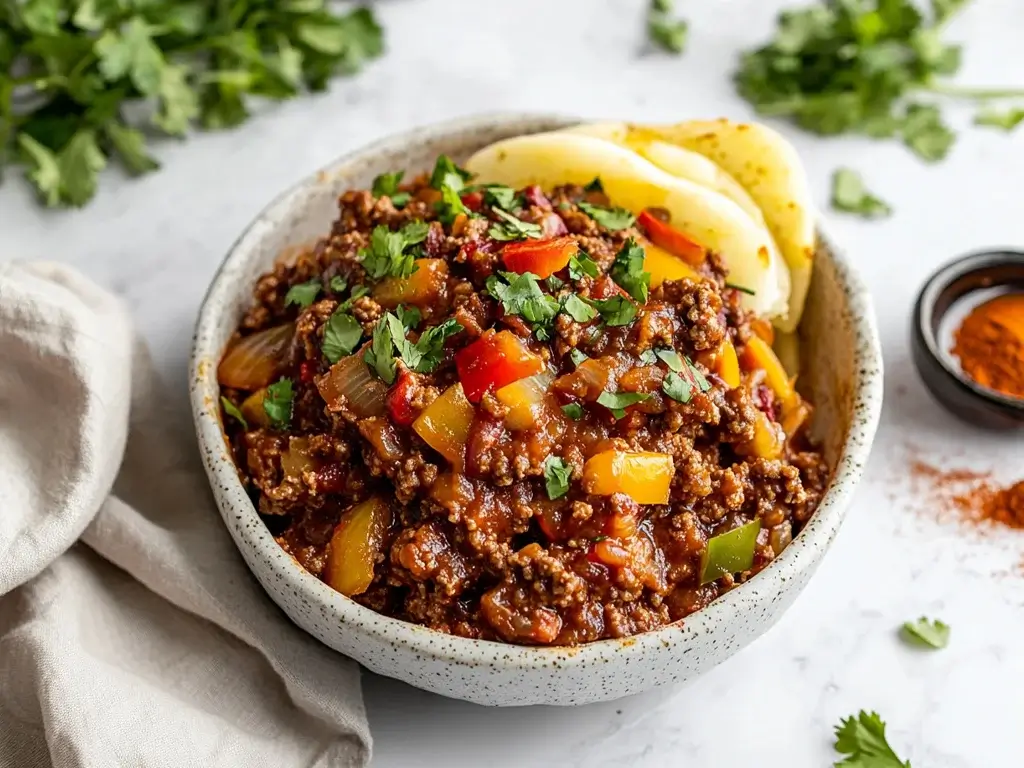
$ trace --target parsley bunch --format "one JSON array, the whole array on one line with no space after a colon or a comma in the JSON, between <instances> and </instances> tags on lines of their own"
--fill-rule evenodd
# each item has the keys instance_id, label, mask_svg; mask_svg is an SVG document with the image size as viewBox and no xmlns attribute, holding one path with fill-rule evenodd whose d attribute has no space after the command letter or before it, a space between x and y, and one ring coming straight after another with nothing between
<instances>
[{"instance_id":1,"label":"parsley bunch","mask_svg":"<svg viewBox=\"0 0 1024 768\"><path fill-rule=\"evenodd\" d=\"M233 127L247 120L249 98L288 99L307 89L324 90L331 76L355 73L365 61L383 53L382 32L369 9L361 8L344 15L329 10L326 0L234 0L230 3L199 0L29 0L0 3L0 173L8 163L22 163L46 206L82 206L94 196L99 172L115 157L131 175L145 173L159 166L146 147L150 133L184 136L195 123L212 130Z\"/></svg>"},{"instance_id":2,"label":"parsley bunch","mask_svg":"<svg viewBox=\"0 0 1024 768\"><path fill-rule=\"evenodd\" d=\"M735 78L739 93L762 114L789 118L805 129L821 135L856 133L877 138L900 137L913 152L929 162L945 157L955 139L936 106L912 101L914 94L946 94L976 99L1024 96L1024 90L991 90L960 88L939 81L957 72L961 62L961 47L941 40L945 25L969 0L931 0L928 18L909 0L828 0L803 9L781 13L775 37L767 45L745 54Z\"/></svg>"}]
</instances>

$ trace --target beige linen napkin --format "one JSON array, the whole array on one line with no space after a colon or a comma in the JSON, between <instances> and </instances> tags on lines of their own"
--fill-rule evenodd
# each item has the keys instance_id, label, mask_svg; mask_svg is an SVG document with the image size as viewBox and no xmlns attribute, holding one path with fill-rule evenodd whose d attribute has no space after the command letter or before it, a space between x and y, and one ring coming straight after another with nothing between
<instances>
[{"instance_id":1,"label":"beige linen napkin","mask_svg":"<svg viewBox=\"0 0 1024 768\"><path fill-rule=\"evenodd\" d=\"M0 265L0 766L162 767L197 766L362 766L369 760L370 738L360 692L358 667L295 628L262 592L237 553L215 509L183 416L169 413L143 349L134 346L129 320L117 301L67 267L37 263Z\"/></svg>"}]
</instances>

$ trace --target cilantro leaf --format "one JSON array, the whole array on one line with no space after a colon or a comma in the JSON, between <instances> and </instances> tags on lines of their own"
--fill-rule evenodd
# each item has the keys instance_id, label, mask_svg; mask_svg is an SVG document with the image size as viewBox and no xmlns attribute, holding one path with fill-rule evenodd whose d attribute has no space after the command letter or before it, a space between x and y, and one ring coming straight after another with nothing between
<instances>
[{"instance_id":1,"label":"cilantro leaf","mask_svg":"<svg viewBox=\"0 0 1024 768\"><path fill-rule=\"evenodd\" d=\"M296 304L304 308L310 306L322 289L322 282L318 279L314 279L291 286L285 296L285 306Z\"/></svg>"},{"instance_id":2,"label":"cilantro leaf","mask_svg":"<svg viewBox=\"0 0 1024 768\"><path fill-rule=\"evenodd\" d=\"M445 186L441 188L441 200L435 203L435 208L438 212L440 220L445 224L451 225L458 215L472 215L472 213L465 205L462 201L461 196L458 190L450 186Z\"/></svg>"},{"instance_id":3,"label":"cilantro leaf","mask_svg":"<svg viewBox=\"0 0 1024 768\"><path fill-rule=\"evenodd\" d=\"M930 163L945 157L955 140L954 134L943 122L938 108L930 105L911 104L907 109L902 128L903 139L907 146L920 157Z\"/></svg>"},{"instance_id":4,"label":"cilantro leaf","mask_svg":"<svg viewBox=\"0 0 1024 768\"><path fill-rule=\"evenodd\" d=\"M637 313L637 306L629 299L622 296L613 296L605 299L585 299L589 303L595 307L601 316L604 323L614 327L628 325L635 317Z\"/></svg>"},{"instance_id":5,"label":"cilantro leaf","mask_svg":"<svg viewBox=\"0 0 1024 768\"><path fill-rule=\"evenodd\" d=\"M555 275L550 275L544 282L548 289L553 292L558 290L565 285L565 281Z\"/></svg>"},{"instance_id":6,"label":"cilantro leaf","mask_svg":"<svg viewBox=\"0 0 1024 768\"><path fill-rule=\"evenodd\" d=\"M360 252L363 266L371 279L378 280L388 277L407 278L415 271L414 256L408 250L411 246L416 245L425 240L430 226L425 222L417 220L407 223L402 229L393 232L385 225L378 225L371 233L370 246Z\"/></svg>"},{"instance_id":7,"label":"cilantro leaf","mask_svg":"<svg viewBox=\"0 0 1024 768\"><path fill-rule=\"evenodd\" d=\"M239 409L234 403L224 396L221 396L220 400L225 413L239 422L245 431L250 430L246 419Z\"/></svg>"},{"instance_id":8,"label":"cilantro leaf","mask_svg":"<svg viewBox=\"0 0 1024 768\"><path fill-rule=\"evenodd\" d=\"M577 255L571 256L569 262L569 273L572 280L580 281L585 275L595 279L601 273L597 264L589 255L580 250Z\"/></svg>"},{"instance_id":9,"label":"cilantro leaf","mask_svg":"<svg viewBox=\"0 0 1024 768\"><path fill-rule=\"evenodd\" d=\"M648 366L655 364L658 359L655 349L647 349L640 353L639 358L640 363Z\"/></svg>"},{"instance_id":10,"label":"cilantro leaf","mask_svg":"<svg viewBox=\"0 0 1024 768\"><path fill-rule=\"evenodd\" d=\"M938 649L944 648L948 643L950 635L950 627L939 620L930 620L925 617L921 617L917 620L904 623L901 628L901 636L910 644Z\"/></svg>"},{"instance_id":11,"label":"cilantro leaf","mask_svg":"<svg viewBox=\"0 0 1024 768\"><path fill-rule=\"evenodd\" d=\"M292 419L293 397L293 384L291 378L282 378L267 387L263 402L263 408L273 428L281 430L288 428Z\"/></svg>"},{"instance_id":12,"label":"cilantro leaf","mask_svg":"<svg viewBox=\"0 0 1024 768\"><path fill-rule=\"evenodd\" d=\"M366 361L386 383L393 383L395 375L394 354L395 350L409 369L421 373L429 373L437 367L443 358L444 344L447 338L462 331L464 327L451 317L439 325L426 329L414 344L406 337L406 328L398 316L389 312L380 319L375 327L371 345L365 354Z\"/></svg>"},{"instance_id":13,"label":"cilantro leaf","mask_svg":"<svg viewBox=\"0 0 1024 768\"><path fill-rule=\"evenodd\" d=\"M471 173L459 167L446 155L442 154L437 157L430 179L430 186L440 191L447 187L456 192L462 191L467 181L472 177Z\"/></svg>"},{"instance_id":14,"label":"cilantro leaf","mask_svg":"<svg viewBox=\"0 0 1024 768\"><path fill-rule=\"evenodd\" d=\"M911 768L910 762L901 760L888 743L885 732L886 726L877 713L861 710L857 716L844 718L835 729L835 751L847 756L842 761L835 764L836 768Z\"/></svg>"},{"instance_id":15,"label":"cilantro leaf","mask_svg":"<svg viewBox=\"0 0 1024 768\"><path fill-rule=\"evenodd\" d=\"M428 373L433 371L440 363L443 357L445 340L450 337L464 330L463 326L453 318L449 318L439 325L428 328L420 336L414 347L418 359L415 364L409 366L418 373Z\"/></svg>"},{"instance_id":16,"label":"cilantro leaf","mask_svg":"<svg viewBox=\"0 0 1024 768\"><path fill-rule=\"evenodd\" d=\"M485 203L493 208L509 211L513 210L516 206L518 199L516 190L508 186L497 184L487 184L482 187Z\"/></svg>"},{"instance_id":17,"label":"cilantro leaf","mask_svg":"<svg viewBox=\"0 0 1024 768\"><path fill-rule=\"evenodd\" d=\"M506 314L521 316L532 323L546 323L554 318L560 307L559 302L553 297L543 292L539 285L537 276L528 272L519 274L508 272L504 272L499 275L492 275L487 281L487 291L501 303Z\"/></svg>"},{"instance_id":18,"label":"cilantro leaf","mask_svg":"<svg viewBox=\"0 0 1024 768\"><path fill-rule=\"evenodd\" d=\"M549 499L555 500L564 496L568 493L571 481L572 469L561 457L549 456L544 463L545 486Z\"/></svg>"},{"instance_id":19,"label":"cilantro leaf","mask_svg":"<svg viewBox=\"0 0 1024 768\"><path fill-rule=\"evenodd\" d=\"M347 281L341 275L337 275L332 277L329 283L329 287L332 292L339 294L343 293L348 287Z\"/></svg>"},{"instance_id":20,"label":"cilantro leaf","mask_svg":"<svg viewBox=\"0 0 1024 768\"><path fill-rule=\"evenodd\" d=\"M832 207L836 210L858 214L866 218L884 217L889 215L893 212L888 204L868 192L859 174L851 169L841 168L834 172L832 180Z\"/></svg>"},{"instance_id":21,"label":"cilantro leaf","mask_svg":"<svg viewBox=\"0 0 1024 768\"><path fill-rule=\"evenodd\" d=\"M327 360L333 364L337 362L343 357L350 355L358 345L362 335L362 329L359 323L352 315L336 310L331 316L325 326L322 347L322 351Z\"/></svg>"},{"instance_id":22,"label":"cilantro leaf","mask_svg":"<svg viewBox=\"0 0 1024 768\"><path fill-rule=\"evenodd\" d=\"M678 402L687 403L691 400L694 388L690 380L676 372L670 372L664 378L662 384L662 390L665 395Z\"/></svg>"},{"instance_id":23,"label":"cilantro leaf","mask_svg":"<svg viewBox=\"0 0 1024 768\"><path fill-rule=\"evenodd\" d=\"M635 216L629 211L619 207L610 208L594 205L581 201L577 206L586 213L599 224L609 231L617 231L629 228L635 223Z\"/></svg>"},{"instance_id":24,"label":"cilantro leaf","mask_svg":"<svg viewBox=\"0 0 1024 768\"><path fill-rule=\"evenodd\" d=\"M647 18L647 30L650 41L663 50L677 55L684 52L688 31L688 25L685 20L672 18L672 3L667 0L652 0Z\"/></svg>"},{"instance_id":25,"label":"cilantro leaf","mask_svg":"<svg viewBox=\"0 0 1024 768\"><path fill-rule=\"evenodd\" d=\"M584 410L581 404L575 403L571 403L561 407L561 409L571 420L578 421L582 419L584 415Z\"/></svg>"},{"instance_id":26,"label":"cilantro leaf","mask_svg":"<svg viewBox=\"0 0 1024 768\"><path fill-rule=\"evenodd\" d=\"M1008 132L1011 131L1024 121L1024 107L1014 107L1004 111L1000 111L989 108L981 111L975 116L974 121L975 125L993 127L1001 129Z\"/></svg>"},{"instance_id":27,"label":"cilantro leaf","mask_svg":"<svg viewBox=\"0 0 1024 768\"><path fill-rule=\"evenodd\" d=\"M656 356L662 360L672 372L681 372L685 369L685 364L677 352L671 349L657 349L655 352Z\"/></svg>"},{"instance_id":28,"label":"cilantro leaf","mask_svg":"<svg viewBox=\"0 0 1024 768\"><path fill-rule=\"evenodd\" d=\"M585 302L574 294L568 294L561 300L561 310L570 316L575 321L581 323L586 323L595 318L598 314L595 308Z\"/></svg>"},{"instance_id":29,"label":"cilantro leaf","mask_svg":"<svg viewBox=\"0 0 1024 768\"><path fill-rule=\"evenodd\" d=\"M159 163L148 154L145 147L145 138L141 132L116 122L109 122L104 127L105 134L127 170L134 175L142 174L159 168Z\"/></svg>"},{"instance_id":30,"label":"cilantro leaf","mask_svg":"<svg viewBox=\"0 0 1024 768\"><path fill-rule=\"evenodd\" d=\"M395 310L396 314L405 328L411 330L415 330L420 324L422 317L420 310L414 306L399 305Z\"/></svg>"},{"instance_id":31,"label":"cilantro leaf","mask_svg":"<svg viewBox=\"0 0 1024 768\"><path fill-rule=\"evenodd\" d=\"M379 319L374 327L370 345L364 350L364 361L379 378L389 385L395 381L396 375L396 368L391 326L385 317ZM404 339L404 327L401 333Z\"/></svg>"},{"instance_id":32,"label":"cilantro leaf","mask_svg":"<svg viewBox=\"0 0 1024 768\"><path fill-rule=\"evenodd\" d=\"M393 196L398 192L398 187L404 175L404 171L382 173L373 179L371 190L374 197Z\"/></svg>"},{"instance_id":33,"label":"cilantro leaf","mask_svg":"<svg viewBox=\"0 0 1024 768\"><path fill-rule=\"evenodd\" d=\"M577 348L573 348L569 353L570 361L577 367L585 361L589 359L587 355Z\"/></svg>"},{"instance_id":34,"label":"cilantro leaf","mask_svg":"<svg viewBox=\"0 0 1024 768\"><path fill-rule=\"evenodd\" d=\"M98 60L99 71L108 82L115 82L127 76L136 89L145 96L154 96L159 92L166 63L163 54L154 41L150 25L140 15L132 18L120 29L107 29L97 40L94 47Z\"/></svg>"},{"instance_id":35,"label":"cilantro leaf","mask_svg":"<svg viewBox=\"0 0 1024 768\"><path fill-rule=\"evenodd\" d=\"M370 291L366 286L360 285L352 287L349 298L341 302L336 309L336 311L347 311L351 309L356 300L369 294Z\"/></svg>"},{"instance_id":36,"label":"cilantro leaf","mask_svg":"<svg viewBox=\"0 0 1024 768\"><path fill-rule=\"evenodd\" d=\"M625 392L616 392L614 393L605 391L600 394L597 399L597 403L608 408L617 420L623 418L625 414L625 408L629 406L649 399L651 395L647 393Z\"/></svg>"},{"instance_id":37,"label":"cilantro leaf","mask_svg":"<svg viewBox=\"0 0 1024 768\"><path fill-rule=\"evenodd\" d=\"M25 133L19 135L18 140L31 165L28 175L39 191L40 196L49 207L66 204L78 207L84 205L95 193L98 172L106 166L106 159L97 143L95 133L90 130L82 130L75 133L61 150L56 153Z\"/></svg>"},{"instance_id":38,"label":"cilantro leaf","mask_svg":"<svg viewBox=\"0 0 1024 768\"><path fill-rule=\"evenodd\" d=\"M646 304L648 296L651 276L649 272L644 272L645 250L630 237L616 255L610 271L611 278L640 304Z\"/></svg>"},{"instance_id":39,"label":"cilantro leaf","mask_svg":"<svg viewBox=\"0 0 1024 768\"><path fill-rule=\"evenodd\" d=\"M492 208L493 212L504 221L500 223L493 224L487 234L495 240L508 241L532 238L540 238L542 234L542 228L536 224L525 222L498 208Z\"/></svg>"}]
</instances>

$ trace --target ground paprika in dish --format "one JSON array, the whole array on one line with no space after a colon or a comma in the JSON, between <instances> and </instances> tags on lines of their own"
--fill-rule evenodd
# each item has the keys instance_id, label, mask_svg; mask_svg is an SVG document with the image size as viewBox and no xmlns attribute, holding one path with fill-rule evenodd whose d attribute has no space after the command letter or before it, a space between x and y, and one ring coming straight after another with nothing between
<instances>
[{"instance_id":1,"label":"ground paprika in dish","mask_svg":"<svg viewBox=\"0 0 1024 768\"><path fill-rule=\"evenodd\" d=\"M959 359L965 374L979 384L1007 395L1024 398L1024 293L1011 293L999 296L983 303L973 309L956 332L952 351Z\"/></svg>"}]
</instances>

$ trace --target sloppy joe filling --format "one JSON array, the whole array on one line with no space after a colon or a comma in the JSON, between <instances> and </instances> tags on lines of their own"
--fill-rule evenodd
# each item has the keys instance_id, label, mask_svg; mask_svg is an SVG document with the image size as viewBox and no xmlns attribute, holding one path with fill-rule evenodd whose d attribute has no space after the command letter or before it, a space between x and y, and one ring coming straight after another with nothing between
<instances>
[{"instance_id":1,"label":"sloppy joe filling","mask_svg":"<svg viewBox=\"0 0 1024 768\"><path fill-rule=\"evenodd\" d=\"M291 263L281 262L256 282L254 300L219 368L227 432L242 478L276 540L308 571L372 610L457 635L516 643L569 645L636 634L680 620L759 571L784 549L813 513L827 480L827 467L805 437L810 410L771 350L771 326L741 308L742 286L727 285L722 256L706 252L655 210L636 217L614 205L595 184L543 190L476 185L443 156L432 174L402 186L399 173L378 177L372 190L346 191L330 233Z\"/></svg>"}]
</instances>

